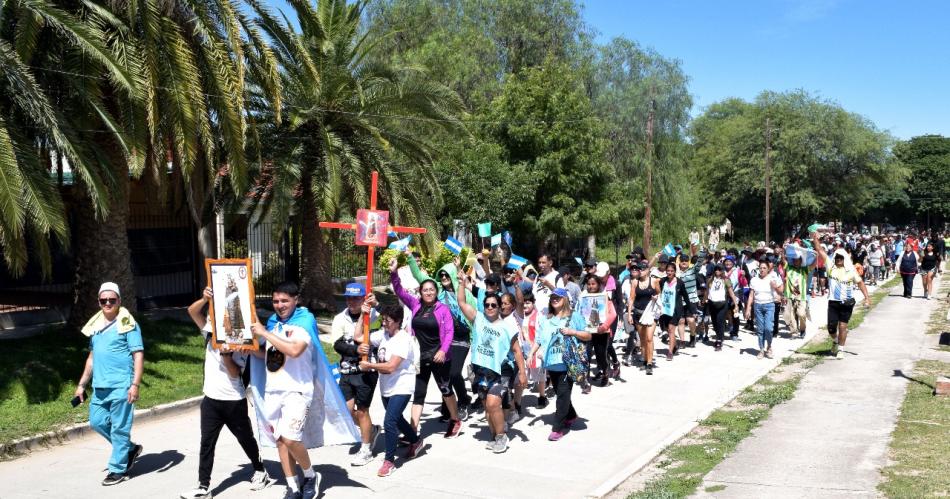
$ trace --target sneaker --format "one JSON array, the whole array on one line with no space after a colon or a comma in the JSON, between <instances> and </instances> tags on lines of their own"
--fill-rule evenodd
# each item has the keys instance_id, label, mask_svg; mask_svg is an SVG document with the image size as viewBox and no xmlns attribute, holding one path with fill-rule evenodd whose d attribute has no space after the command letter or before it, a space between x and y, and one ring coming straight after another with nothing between
<instances>
[{"instance_id":1,"label":"sneaker","mask_svg":"<svg viewBox=\"0 0 950 499\"><path fill-rule=\"evenodd\" d=\"M322 478L320 473L316 473L312 478L304 478L304 479L301 485L301 499L313 499L316 497L320 487L321 478Z\"/></svg>"},{"instance_id":2,"label":"sneaker","mask_svg":"<svg viewBox=\"0 0 950 499\"><path fill-rule=\"evenodd\" d=\"M253 475L251 479L251 490L255 491L264 489L275 482L275 480L269 477L266 471L256 471Z\"/></svg>"},{"instance_id":3,"label":"sneaker","mask_svg":"<svg viewBox=\"0 0 950 499\"><path fill-rule=\"evenodd\" d=\"M466 406L462 406L460 405L457 410L457 413L459 421L466 421L469 417L468 407Z\"/></svg>"},{"instance_id":4,"label":"sneaker","mask_svg":"<svg viewBox=\"0 0 950 499\"><path fill-rule=\"evenodd\" d=\"M385 459L382 465L377 472L377 476L381 477L385 477L389 476L394 472L395 466L393 462Z\"/></svg>"},{"instance_id":5,"label":"sneaker","mask_svg":"<svg viewBox=\"0 0 950 499\"><path fill-rule=\"evenodd\" d=\"M668 351L666 355L666 360L668 361L672 361L673 359L673 353L672 351Z\"/></svg>"},{"instance_id":6,"label":"sneaker","mask_svg":"<svg viewBox=\"0 0 950 499\"><path fill-rule=\"evenodd\" d=\"M138 444L133 443L128 453L128 458L126 472L127 476L129 474L138 458L141 454L143 450L143 446Z\"/></svg>"},{"instance_id":7,"label":"sneaker","mask_svg":"<svg viewBox=\"0 0 950 499\"><path fill-rule=\"evenodd\" d=\"M646 367L646 374L649 375L653 375L653 368L652 364L648 364Z\"/></svg>"},{"instance_id":8,"label":"sneaker","mask_svg":"<svg viewBox=\"0 0 950 499\"><path fill-rule=\"evenodd\" d=\"M805 335L805 332L800 332L799 335L799 339L804 339Z\"/></svg>"},{"instance_id":9,"label":"sneaker","mask_svg":"<svg viewBox=\"0 0 950 499\"><path fill-rule=\"evenodd\" d=\"M619 379L621 370L620 369L620 365L618 364L614 364L610 374L610 378L611 377L615 379Z\"/></svg>"},{"instance_id":10,"label":"sneaker","mask_svg":"<svg viewBox=\"0 0 950 499\"><path fill-rule=\"evenodd\" d=\"M552 431L549 435L548 440L551 441L558 441L564 436L563 432L556 431Z\"/></svg>"},{"instance_id":11,"label":"sneaker","mask_svg":"<svg viewBox=\"0 0 950 499\"><path fill-rule=\"evenodd\" d=\"M547 398L548 397L539 397L537 403L536 407L539 409L543 409L548 406L549 402Z\"/></svg>"},{"instance_id":12,"label":"sneaker","mask_svg":"<svg viewBox=\"0 0 950 499\"><path fill-rule=\"evenodd\" d=\"M587 383L582 386L582 394L589 394L591 391L591 385L588 383Z\"/></svg>"},{"instance_id":13,"label":"sneaker","mask_svg":"<svg viewBox=\"0 0 950 499\"><path fill-rule=\"evenodd\" d=\"M845 359L844 358L844 352L840 350L837 350L834 355L837 360Z\"/></svg>"},{"instance_id":14,"label":"sneaker","mask_svg":"<svg viewBox=\"0 0 950 499\"><path fill-rule=\"evenodd\" d=\"M458 437L460 433L461 427L461 421L459 420L449 421L447 430L443 437L447 439Z\"/></svg>"},{"instance_id":15,"label":"sneaker","mask_svg":"<svg viewBox=\"0 0 950 499\"><path fill-rule=\"evenodd\" d=\"M199 485L198 487L189 491L180 494L181 499L211 499L212 495L209 491L207 487Z\"/></svg>"},{"instance_id":16,"label":"sneaker","mask_svg":"<svg viewBox=\"0 0 950 499\"><path fill-rule=\"evenodd\" d=\"M833 356L837 357L837 356L839 352L839 348L837 343L834 343L831 350L831 356Z\"/></svg>"},{"instance_id":17,"label":"sneaker","mask_svg":"<svg viewBox=\"0 0 950 499\"><path fill-rule=\"evenodd\" d=\"M287 489L286 487L285 493L283 497L283 499L300 499L302 498L302 494L298 491L294 491L288 487Z\"/></svg>"},{"instance_id":18,"label":"sneaker","mask_svg":"<svg viewBox=\"0 0 950 499\"><path fill-rule=\"evenodd\" d=\"M421 452L424 446L424 442L421 437L414 443L410 444L409 449L407 454L407 458L410 459L416 458Z\"/></svg>"},{"instance_id":19,"label":"sneaker","mask_svg":"<svg viewBox=\"0 0 950 499\"><path fill-rule=\"evenodd\" d=\"M382 433L382 427L379 425L373 425L371 433L370 444L369 450L372 452L373 449L375 449L378 442L378 440Z\"/></svg>"},{"instance_id":20,"label":"sneaker","mask_svg":"<svg viewBox=\"0 0 950 499\"><path fill-rule=\"evenodd\" d=\"M493 438L488 441L487 442L485 446L486 450L493 450L494 448L495 442L494 438Z\"/></svg>"},{"instance_id":21,"label":"sneaker","mask_svg":"<svg viewBox=\"0 0 950 499\"><path fill-rule=\"evenodd\" d=\"M695 336L691 336L689 341L687 345L687 347L692 348L694 348L696 344L696 338Z\"/></svg>"},{"instance_id":22,"label":"sneaker","mask_svg":"<svg viewBox=\"0 0 950 499\"><path fill-rule=\"evenodd\" d=\"M766 358L771 359L773 358L773 354L771 349L767 349L769 350L766 350L765 355Z\"/></svg>"},{"instance_id":23,"label":"sneaker","mask_svg":"<svg viewBox=\"0 0 950 499\"><path fill-rule=\"evenodd\" d=\"M722 342L720 341L716 341L715 344L714 350L717 351L721 351L722 349Z\"/></svg>"},{"instance_id":24,"label":"sneaker","mask_svg":"<svg viewBox=\"0 0 950 499\"><path fill-rule=\"evenodd\" d=\"M124 473L120 474L120 473L109 472L102 482L102 486L109 486L114 485L120 483L129 479L128 474Z\"/></svg>"},{"instance_id":25,"label":"sneaker","mask_svg":"<svg viewBox=\"0 0 950 499\"><path fill-rule=\"evenodd\" d=\"M509 438L504 434L496 436L494 443L493 450L492 448L493 453L498 454L504 453L508 448Z\"/></svg>"},{"instance_id":26,"label":"sneaker","mask_svg":"<svg viewBox=\"0 0 950 499\"><path fill-rule=\"evenodd\" d=\"M508 415L506 419L506 421L509 426L513 426L521 417L520 416L516 410L511 410Z\"/></svg>"},{"instance_id":27,"label":"sneaker","mask_svg":"<svg viewBox=\"0 0 950 499\"><path fill-rule=\"evenodd\" d=\"M372 452L369 448L361 447L351 462L351 466L357 467L362 466L368 464L373 460L373 456Z\"/></svg>"},{"instance_id":28,"label":"sneaker","mask_svg":"<svg viewBox=\"0 0 950 499\"><path fill-rule=\"evenodd\" d=\"M756 356L757 359L761 359L764 358L765 354L766 353L762 350L759 350L759 351Z\"/></svg>"}]
</instances>

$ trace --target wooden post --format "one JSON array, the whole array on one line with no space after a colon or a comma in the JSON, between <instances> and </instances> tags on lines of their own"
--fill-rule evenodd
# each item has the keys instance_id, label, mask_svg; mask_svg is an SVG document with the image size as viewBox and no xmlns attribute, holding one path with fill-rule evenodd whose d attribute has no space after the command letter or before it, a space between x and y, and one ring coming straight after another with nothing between
<instances>
[{"instance_id":1,"label":"wooden post","mask_svg":"<svg viewBox=\"0 0 950 499\"><path fill-rule=\"evenodd\" d=\"M766 121L766 132L765 155L765 241L767 245L770 241L770 171L771 167L770 162L771 138L771 133L770 120L767 116Z\"/></svg>"}]
</instances>

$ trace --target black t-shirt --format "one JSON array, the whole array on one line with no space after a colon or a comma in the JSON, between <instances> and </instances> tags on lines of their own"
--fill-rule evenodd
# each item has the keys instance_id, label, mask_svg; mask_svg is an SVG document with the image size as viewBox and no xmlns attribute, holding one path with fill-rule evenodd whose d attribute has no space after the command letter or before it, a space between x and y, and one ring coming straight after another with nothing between
<instances>
[{"instance_id":1,"label":"black t-shirt","mask_svg":"<svg viewBox=\"0 0 950 499\"><path fill-rule=\"evenodd\" d=\"M441 345L440 331L438 320L434 313L434 306L422 306L413 317L411 325L416 337L419 342L421 359L426 360L433 358L435 354L439 349Z\"/></svg>"},{"instance_id":2,"label":"black t-shirt","mask_svg":"<svg viewBox=\"0 0 950 499\"><path fill-rule=\"evenodd\" d=\"M920 266L922 270L929 271L935 269L937 265L938 258L936 252L932 254L923 254L921 257L921 262Z\"/></svg>"}]
</instances>

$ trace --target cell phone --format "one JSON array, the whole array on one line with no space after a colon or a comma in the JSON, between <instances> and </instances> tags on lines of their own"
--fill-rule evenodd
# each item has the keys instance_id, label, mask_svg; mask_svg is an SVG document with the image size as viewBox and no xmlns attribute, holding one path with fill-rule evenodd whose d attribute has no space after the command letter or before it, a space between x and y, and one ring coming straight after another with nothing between
<instances>
[{"instance_id":1,"label":"cell phone","mask_svg":"<svg viewBox=\"0 0 950 499\"><path fill-rule=\"evenodd\" d=\"M82 399L78 396L75 396L70 402L73 408L77 407L78 406L82 403Z\"/></svg>"}]
</instances>

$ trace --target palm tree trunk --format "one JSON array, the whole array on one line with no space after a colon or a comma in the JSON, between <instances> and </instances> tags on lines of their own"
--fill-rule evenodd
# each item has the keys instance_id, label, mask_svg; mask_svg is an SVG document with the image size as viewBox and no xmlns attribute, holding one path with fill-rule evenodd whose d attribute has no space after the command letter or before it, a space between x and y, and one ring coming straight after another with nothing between
<instances>
[{"instance_id":1,"label":"palm tree trunk","mask_svg":"<svg viewBox=\"0 0 950 499\"><path fill-rule=\"evenodd\" d=\"M301 254L300 269L301 289L300 304L306 306L311 310L321 310L334 309L334 291L330 271L330 248L317 225L319 221L319 212L313 192L310 173L305 173L301 180L301 211L300 215L301 231Z\"/></svg>"},{"instance_id":2,"label":"palm tree trunk","mask_svg":"<svg viewBox=\"0 0 950 499\"><path fill-rule=\"evenodd\" d=\"M122 297L122 305L134 313L137 309L135 284L131 268L131 262L127 231L129 212L129 195L130 183L126 161L118 154L113 154L110 167L116 184L110 190L112 195L109 201L109 214L102 220L97 220L93 204L84 186L78 178L74 189L76 202L73 208L76 219L73 242L75 269L74 296L68 323L69 327L80 328L98 309L98 289L103 282L112 281L119 285ZM102 146L114 151L115 145L110 143Z\"/></svg>"}]
</instances>

